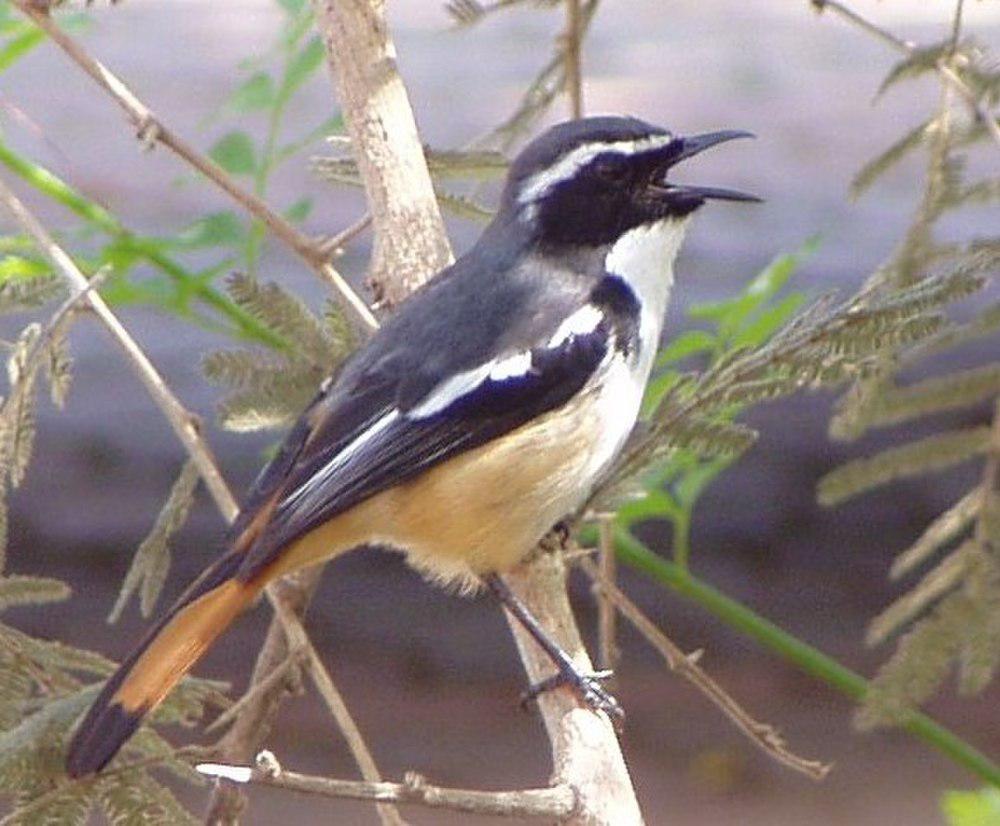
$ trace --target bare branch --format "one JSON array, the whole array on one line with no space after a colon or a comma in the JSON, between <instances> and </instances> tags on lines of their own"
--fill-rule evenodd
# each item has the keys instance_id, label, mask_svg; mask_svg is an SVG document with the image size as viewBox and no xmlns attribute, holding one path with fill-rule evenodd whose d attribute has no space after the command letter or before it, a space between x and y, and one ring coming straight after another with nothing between
<instances>
[{"instance_id":1,"label":"bare branch","mask_svg":"<svg viewBox=\"0 0 1000 826\"><path fill-rule=\"evenodd\" d=\"M289 648L293 651L303 651L308 658L310 676L344 736L365 780L369 782L380 782L381 777L373 757L362 736L339 691L334 684L304 629L297 614L278 598L272 602L287 635ZM401 825L402 821L393 807L380 804L378 808L383 823Z\"/></svg>"},{"instance_id":2,"label":"bare branch","mask_svg":"<svg viewBox=\"0 0 1000 826\"><path fill-rule=\"evenodd\" d=\"M254 767L219 764L199 764L196 769L207 776L226 779L232 782L258 784L335 798L374 801L378 803L416 804L431 808L510 818L543 818L562 822L574 812L576 801L573 789L565 784L547 788L492 792L441 787L432 785L417 773L408 773L402 783L386 782L361 782L306 775L282 769L272 754L264 752L258 756Z\"/></svg>"},{"instance_id":3,"label":"bare branch","mask_svg":"<svg viewBox=\"0 0 1000 826\"><path fill-rule=\"evenodd\" d=\"M778 731L771 726L757 721L712 678L696 664L700 651L688 656L643 614L638 607L612 583L603 577L597 567L586 556L578 559L579 566L605 593L618 610L637 628L646 640L662 655L670 669L679 674L694 685L709 699L759 748L778 762L815 780L822 780L832 767L828 764L803 758L789 751Z\"/></svg>"},{"instance_id":4,"label":"bare branch","mask_svg":"<svg viewBox=\"0 0 1000 826\"><path fill-rule=\"evenodd\" d=\"M565 81L570 100L570 113L573 118L581 118L583 114L582 63L581 50L583 34L583 29L581 11L581 0L565 0L566 8L566 26L564 37L563 57L565 65Z\"/></svg>"},{"instance_id":5,"label":"bare branch","mask_svg":"<svg viewBox=\"0 0 1000 826\"><path fill-rule=\"evenodd\" d=\"M598 614L599 667L603 670L615 670L621 653L617 644L617 612L605 589L595 582L594 593L597 602ZM600 516L598 523L599 537L599 550L598 559L602 581L616 583L616 559L613 538L613 516Z\"/></svg>"},{"instance_id":6,"label":"bare branch","mask_svg":"<svg viewBox=\"0 0 1000 826\"><path fill-rule=\"evenodd\" d=\"M252 215L264 223L273 233L293 250L333 288L345 309L352 313L369 331L379 326L372 312L314 242L272 209L258 196L242 188L219 166L166 126L119 78L93 57L75 40L56 24L45 9L31 0L13 0L14 5L44 31L67 56L116 100L136 128L139 139L145 144L161 143L215 184Z\"/></svg>"},{"instance_id":7,"label":"bare branch","mask_svg":"<svg viewBox=\"0 0 1000 826\"><path fill-rule=\"evenodd\" d=\"M985 127L996 144L1000 147L1000 125L996 115L991 112L956 72L950 60L943 58L937 61L936 70L944 82L960 95L972 111L974 115ZM911 55L919 48L913 41L902 39L887 29L871 21L838 0L809 0L818 12L831 10L853 24L875 36L904 55ZM960 24L960 16L961 4L954 25L956 29Z\"/></svg>"},{"instance_id":8,"label":"bare branch","mask_svg":"<svg viewBox=\"0 0 1000 826\"><path fill-rule=\"evenodd\" d=\"M539 695L538 703L552 749L555 782L569 785L577 792L579 807L567 823L576 826L639 826L643 821L627 767L611 723L606 716L587 709L569 689L556 689ZM567 571L561 552L542 551L520 568L504 577L509 586L528 607L551 636L574 660L578 668L585 672L593 670L570 607L566 587ZM507 615L529 682L534 685L543 682L555 673L552 662L515 618Z\"/></svg>"},{"instance_id":9,"label":"bare branch","mask_svg":"<svg viewBox=\"0 0 1000 826\"><path fill-rule=\"evenodd\" d=\"M207 734L223 729L236 719L252 704L258 702L262 694L271 692L286 680L303 665L306 659L305 653L301 651L292 651L280 665L271 671L260 682L253 682L241 698L214 719L203 731Z\"/></svg>"},{"instance_id":10,"label":"bare branch","mask_svg":"<svg viewBox=\"0 0 1000 826\"><path fill-rule=\"evenodd\" d=\"M207 488L227 521L233 521L238 511L238 506L223 478L210 448L201 435L198 420L179 402L149 359L114 314L100 295L89 290L89 282L70 256L58 245L47 231L0 178L0 200L18 223L35 241L43 253L50 259L73 293L85 293L85 300L124 351L130 364L196 464Z\"/></svg>"},{"instance_id":11,"label":"bare branch","mask_svg":"<svg viewBox=\"0 0 1000 826\"><path fill-rule=\"evenodd\" d=\"M238 506L219 470L211 450L201 434L196 419L178 400L145 354L100 296L89 289L90 283L69 255L56 243L45 229L0 178L0 201L51 260L72 290L80 293L115 339L193 460L225 520L230 523L238 512ZM336 690L311 644L295 613L287 609L274 586L269 586L266 592L293 647L310 652L311 671L328 703ZM344 731L364 773L374 769L374 764L353 721ZM345 720L346 710L341 699L339 709L330 708L338 722ZM387 822L399 822L387 817Z\"/></svg>"}]
</instances>

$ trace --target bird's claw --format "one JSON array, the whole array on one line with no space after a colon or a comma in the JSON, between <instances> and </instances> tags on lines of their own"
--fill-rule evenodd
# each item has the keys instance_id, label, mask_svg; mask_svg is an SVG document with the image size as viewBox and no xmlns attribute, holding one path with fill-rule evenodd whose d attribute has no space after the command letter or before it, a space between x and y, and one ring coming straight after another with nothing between
<instances>
[{"instance_id":1,"label":"bird's claw","mask_svg":"<svg viewBox=\"0 0 1000 826\"><path fill-rule=\"evenodd\" d=\"M625 718L624 710L614 696L603 687L602 682L612 677L614 673L610 670L587 673L569 669L561 670L547 679L533 685L522 695L521 704L523 708L544 693L562 687L570 688L584 704L593 711L602 711L609 717L616 731L621 731Z\"/></svg>"}]
</instances>

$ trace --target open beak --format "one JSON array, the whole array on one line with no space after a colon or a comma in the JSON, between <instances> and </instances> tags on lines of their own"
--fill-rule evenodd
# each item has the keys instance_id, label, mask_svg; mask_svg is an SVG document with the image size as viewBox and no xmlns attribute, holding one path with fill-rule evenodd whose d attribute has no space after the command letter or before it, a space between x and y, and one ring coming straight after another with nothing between
<instances>
[{"instance_id":1,"label":"open beak","mask_svg":"<svg viewBox=\"0 0 1000 826\"><path fill-rule=\"evenodd\" d=\"M669 199L687 203L703 201L709 199L748 202L762 202L763 199L751 194L732 189L681 184L668 181L664 178L660 181L652 184L651 188L656 194ZM752 133L740 130L725 130L687 137L679 137L669 146L673 150L666 168L667 172L680 162L696 155L718 144L741 138L751 138L755 137Z\"/></svg>"}]
</instances>

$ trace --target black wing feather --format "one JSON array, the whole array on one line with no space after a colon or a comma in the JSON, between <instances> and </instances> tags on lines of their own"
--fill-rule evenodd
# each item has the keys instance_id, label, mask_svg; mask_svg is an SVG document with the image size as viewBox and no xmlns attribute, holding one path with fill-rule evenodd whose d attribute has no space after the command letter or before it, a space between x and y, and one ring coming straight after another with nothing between
<instances>
[{"instance_id":1,"label":"black wing feather","mask_svg":"<svg viewBox=\"0 0 1000 826\"><path fill-rule=\"evenodd\" d=\"M584 387L613 345L613 331L603 323L592 332L568 338L557 347L532 349L530 371L520 376L486 380L441 411L421 419L400 412L391 423L349 456L329 483L310 491L299 492L328 462L335 461L344 444L333 450L324 449L298 465L284 488L286 492L263 533L248 554L239 576L250 579L270 562L276 552L300 536L361 501L402 482L455 455L493 440L564 404ZM382 416L400 410L396 403L381 406Z\"/></svg>"}]
</instances>

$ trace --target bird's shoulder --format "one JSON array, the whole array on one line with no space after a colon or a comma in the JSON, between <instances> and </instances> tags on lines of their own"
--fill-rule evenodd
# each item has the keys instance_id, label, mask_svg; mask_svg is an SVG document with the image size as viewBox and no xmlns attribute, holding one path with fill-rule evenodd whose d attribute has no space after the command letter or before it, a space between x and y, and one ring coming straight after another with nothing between
<instances>
[{"instance_id":1,"label":"bird's shoulder","mask_svg":"<svg viewBox=\"0 0 1000 826\"><path fill-rule=\"evenodd\" d=\"M280 504L283 492L303 482L315 468L340 452L392 410L411 411L433 398L452 377L476 376L478 370L514 355L534 352L544 361L548 344L566 321L587 305L599 277L581 267L557 273L540 256L520 255L514 260L470 254L444 270L399 307L396 313L321 387L288 434L272 461L263 469L245 497L241 513L230 532L233 539L244 533L264 507ZM581 370L588 367L589 354L578 348L560 353L562 359L576 358Z\"/></svg>"}]
</instances>

